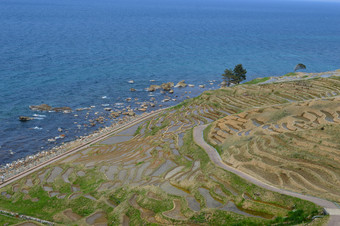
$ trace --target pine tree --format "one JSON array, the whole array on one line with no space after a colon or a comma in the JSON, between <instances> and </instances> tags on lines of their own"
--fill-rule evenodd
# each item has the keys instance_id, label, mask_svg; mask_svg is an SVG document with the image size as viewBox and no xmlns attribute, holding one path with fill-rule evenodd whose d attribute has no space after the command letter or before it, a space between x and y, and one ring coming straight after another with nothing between
<instances>
[{"instance_id":1,"label":"pine tree","mask_svg":"<svg viewBox=\"0 0 340 226\"><path fill-rule=\"evenodd\" d=\"M242 64L237 64L239 65L236 65L233 71L235 76L234 82L237 84L238 84L242 81L246 79L246 76L247 70L243 68Z\"/></svg>"},{"instance_id":2,"label":"pine tree","mask_svg":"<svg viewBox=\"0 0 340 226\"><path fill-rule=\"evenodd\" d=\"M224 81L225 81L227 86L230 86L230 84L233 80L234 78L234 74L232 69L225 69L224 74L222 74L223 80Z\"/></svg>"}]
</instances>

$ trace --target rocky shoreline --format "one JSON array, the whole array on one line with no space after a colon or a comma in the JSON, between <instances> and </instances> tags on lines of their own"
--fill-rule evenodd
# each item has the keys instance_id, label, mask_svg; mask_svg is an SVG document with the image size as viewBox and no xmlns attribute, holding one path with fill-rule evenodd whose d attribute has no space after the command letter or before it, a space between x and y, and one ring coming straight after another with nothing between
<instances>
[{"instance_id":1,"label":"rocky shoreline","mask_svg":"<svg viewBox=\"0 0 340 226\"><path fill-rule=\"evenodd\" d=\"M89 135L85 136L81 136L77 139L54 147L48 150L39 152L33 155L29 155L0 167L0 175L4 175L5 180L51 159L64 153L68 150L89 142L105 134L109 133L127 123L144 116L149 106L152 108L158 104L154 97L152 97L149 102L145 102L141 103L137 102L141 106L133 109L128 106L119 111L115 111L111 108L107 107L103 109L111 114L109 117L115 121L109 126L102 128L100 128ZM294 76L288 76L272 77L267 81L262 83L282 82L307 79L319 77L340 76L340 70L321 73L298 73ZM157 90L161 90L161 92L167 92L171 94L174 88L195 87L191 84L186 84L184 80L182 80L175 85L171 82L163 83L160 86L156 85L151 85L146 89L150 92L154 92ZM72 109L68 107L58 107L54 108L45 104L40 105L30 106L30 110L41 111L56 111L66 113L71 113ZM104 123L105 117L100 116L91 122L93 123ZM168 102L172 98L165 96L162 102ZM78 108L76 111L86 110L88 108ZM159 104L160 110L164 110L163 105ZM31 119L21 118L21 121L27 121ZM207 87L204 84L198 86L201 88ZM216 81L211 81L210 85L214 83ZM132 99L126 100L128 103ZM138 111L143 114L137 114ZM89 110L94 106L90 106ZM19 116L23 118L27 116Z\"/></svg>"},{"instance_id":2,"label":"rocky shoreline","mask_svg":"<svg viewBox=\"0 0 340 226\"><path fill-rule=\"evenodd\" d=\"M139 107L133 109L129 106L117 111L109 107L104 107L103 110L110 113L109 118L116 121L111 124L111 125L97 130L86 136L80 136L78 139L58 145L48 150L41 151L35 154L24 157L0 167L0 175L3 175L5 180L30 169L57 156L61 155L67 151L97 138L114 130L127 123L144 116L148 110L149 107L154 108L157 104L160 109L158 110L164 110L163 105L158 103L154 97L150 97L150 101L138 102L138 99L135 100ZM167 92L170 94L174 94L174 88L183 88L188 86L183 79L175 85L171 82L161 84L160 86L156 85L149 85L151 86L145 89L149 92L154 92L159 89L163 92ZM65 114L69 114L73 112L73 109L69 107L53 107L47 104L42 104L40 105L30 105L29 107L31 111L46 112L60 112ZM89 120L89 126L95 126L97 123L102 124L107 120L102 115L92 120ZM19 121L24 122L35 119L33 117L25 116L19 116ZM65 134L62 134L57 137L48 139L49 142L54 142L60 138L65 138ZM92 106L88 108L78 108L74 110L79 111L90 110L96 106ZM171 100L175 100L166 95L161 102L163 103ZM130 102L133 98L128 98L125 102ZM64 131L60 128L58 128L59 133ZM78 117L78 115L76 114L73 116ZM183 93L186 94L187 90ZM194 87L193 85L188 87ZM141 114L135 113L140 112Z\"/></svg>"},{"instance_id":3,"label":"rocky shoreline","mask_svg":"<svg viewBox=\"0 0 340 226\"><path fill-rule=\"evenodd\" d=\"M51 149L46 151L42 151L36 154L27 156L24 158L19 159L11 163L8 163L0 168L0 175L3 175L5 182L9 178L28 170L45 162L51 159L62 155L68 151L74 148L78 147L95 140L97 138L110 133L119 128L131 122L147 116L155 112L151 112L149 113L145 113L129 117L125 117L117 123L114 123L110 126L102 128L96 131L91 134L86 136L82 136L75 140L63 144L59 146L56 146ZM166 109L166 108L162 109L157 110L162 111Z\"/></svg>"},{"instance_id":4,"label":"rocky shoreline","mask_svg":"<svg viewBox=\"0 0 340 226\"><path fill-rule=\"evenodd\" d=\"M109 118L116 121L111 124L111 125L97 130L86 136L81 136L75 140L57 145L48 150L41 151L35 154L24 157L10 163L0 166L0 175L3 175L5 181L10 178L48 161L53 158L63 155L67 151L90 142L101 136L105 135L134 120L137 120L153 112L146 113L149 109L149 107L153 108L157 106L159 107L158 111L166 110L161 103L172 101L176 101L176 99L172 98L167 95L165 95L159 104L154 97L150 97L150 101L138 102L138 98L134 99L139 106L134 109L128 106L120 110L115 110L109 107L104 107L103 110L110 113ZM170 95L174 93L174 88L196 87L194 85L185 83L185 80L181 80L175 86L173 82L162 83L161 85L151 85L144 89L150 93L160 90L161 94L169 94ZM47 104L42 104L40 105L30 105L29 107L31 111L46 112L60 112L65 114L69 114L75 111L69 107L53 107ZM102 116L100 116L95 119L88 122L90 122L89 126L95 126L97 123L102 124L107 120ZM33 117L25 116L19 116L19 121L24 122L35 119ZM65 138L65 134L61 134L60 136L48 139L49 142L54 142L60 138ZM79 111L90 110L96 106L92 106L88 108L76 108L75 112ZM181 95L189 94L192 92L190 91L186 91ZM132 101L132 98L128 98L124 101L128 102ZM205 85L199 85L200 88L205 88ZM58 128L59 133L64 131L60 128ZM211 85L216 81L209 81ZM74 116L79 117L76 113ZM96 116L99 112L95 112Z\"/></svg>"}]
</instances>

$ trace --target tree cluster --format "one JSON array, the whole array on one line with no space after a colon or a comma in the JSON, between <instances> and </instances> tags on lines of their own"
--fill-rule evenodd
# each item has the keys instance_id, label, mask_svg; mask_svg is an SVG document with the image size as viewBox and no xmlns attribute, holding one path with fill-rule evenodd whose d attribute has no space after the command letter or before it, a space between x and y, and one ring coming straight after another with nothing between
<instances>
[{"instance_id":1,"label":"tree cluster","mask_svg":"<svg viewBox=\"0 0 340 226\"><path fill-rule=\"evenodd\" d=\"M298 71L296 70L306 69L306 66L304 64L300 63L296 65L294 69L294 72Z\"/></svg>"},{"instance_id":2,"label":"tree cluster","mask_svg":"<svg viewBox=\"0 0 340 226\"><path fill-rule=\"evenodd\" d=\"M222 75L223 79L225 85L230 86L231 83L235 84L239 84L242 81L246 79L246 73L247 73L246 69L243 68L242 64L239 64L235 66L233 70L231 69L226 69Z\"/></svg>"}]
</instances>

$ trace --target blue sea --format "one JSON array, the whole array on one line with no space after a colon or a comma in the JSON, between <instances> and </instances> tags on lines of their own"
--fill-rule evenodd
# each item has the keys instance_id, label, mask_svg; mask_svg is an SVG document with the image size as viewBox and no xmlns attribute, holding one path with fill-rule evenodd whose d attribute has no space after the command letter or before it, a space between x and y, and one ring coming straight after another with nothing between
<instances>
[{"instance_id":1,"label":"blue sea","mask_svg":"<svg viewBox=\"0 0 340 226\"><path fill-rule=\"evenodd\" d=\"M137 98L141 101L150 100L150 95L143 89L151 85L150 80L154 80L158 83L170 81L175 82L182 80L196 85L207 84L207 89L217 87L217 82L209 86L210 79L220 81L224 69L242 63L248 72L247 76L248 80L258 77L280 75L291 72L297 63L304 63L309 73L340 69L340 3L319 1L283 1L181 0L5 0L0 0L0 164L4 164L89 133L113 121L90 128L83 125L100 114L107 116L103 110L106 105L119 110L117 103L132 105L124 100L128 97ZM74 109L82 107L97 106L90 111L74 112L70 114L47 112L32 112L28 106L42 104L48 104L54 107L68 106ZM202 91L198 88L175 89L176 101L170 101L168 105L175 104L189 96L197 95ZM46 141L59 135L58 127L63 128L66 138L51 142ZM35 117L35 120L23 123L18 120L21 115ZM154 95L159 101L165 96L157 91ZM133 87L138 91L133 93L128 90ZM131 79L135 80L134 84L127 83Z\"/></svg>"}]
</instances>

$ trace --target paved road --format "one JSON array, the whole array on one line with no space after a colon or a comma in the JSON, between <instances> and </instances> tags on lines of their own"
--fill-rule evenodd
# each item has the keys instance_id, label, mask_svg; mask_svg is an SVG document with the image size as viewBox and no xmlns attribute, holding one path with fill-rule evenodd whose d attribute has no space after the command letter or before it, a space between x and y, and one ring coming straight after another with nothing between
<instances>
[{"instance_id":1,"label":"paved road","mask_svg":"<svg viewBox=\"0 0 340 226\"><path fill-rule=\"evenodd\" d=\"M265 183L253 177L230 166L224 163L216 149L206 143L203 137L203 130L209 125L201 125L196 127L195 127L193 132L194 140L197 144L203 148L207 153L212 162L218 166L228 171L233 173L254 184L265 189L287 195L295 197L309 201L314 203L320 206L324 207L325 211L331 215L330 219L327 226L340 226L340 210L333 202L315 197L309 196L294 192L274 187L274 186Z\"/></svg>"},{"instance_id":2,"label":"paved road","mask_svg":"<svg viewBox=\"0 0 340 226\"><path fill-rule=\"evenodd\" d=\"M116 133L120 132L132 126L148 119L162 112L168 108L163 108L165 109L160 109L153 112L147 114L131 121L100 136L86 143L72 149L66 152L36 166L29 169L10 178L5 181L4 183L0 184L0 188L4 187L12 183L17 180L22 178L47 166L77 152L81 150L85 149L89 147L93 144L105 139L111 136Z\"/></svg>"}]
</instances>

